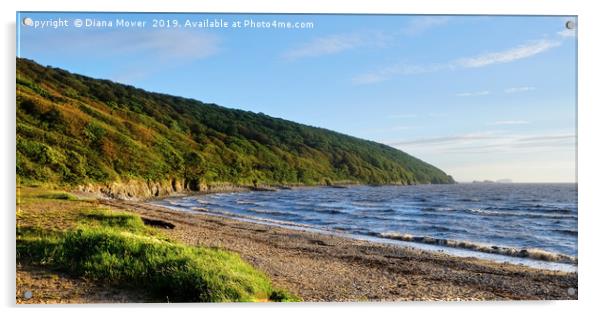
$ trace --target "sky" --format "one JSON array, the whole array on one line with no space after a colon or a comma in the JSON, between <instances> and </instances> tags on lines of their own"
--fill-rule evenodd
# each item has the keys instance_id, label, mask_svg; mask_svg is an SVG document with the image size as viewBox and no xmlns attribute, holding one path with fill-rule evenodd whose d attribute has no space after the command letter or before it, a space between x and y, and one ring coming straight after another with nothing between
<instances>
[{"instance_id":1,"label":"sky","mask_svg":"<svg viewBox=\"0 0 602 316\"><path fill-rule=\"evenodd\" d=\"M446 16L392 15L291 15L60 13L17 13L17 56L89 76L128 84L151 91L187 97L232 108L254 111L383 143L399 149L440 168L460 181L511 179L515 182L576 182L576 49L577 41L576 30L565 27L568 21L577 22L575 17L545 16ZM144 22L144 27L116 25L120 20ZM228 27L209 27L207 22L228 22ZM108 21L104 26L86 25L95 21ZM272 21L289 23L287 28ZM83 26L76 26L79 18Z\"/></svg>"}]
</instances>

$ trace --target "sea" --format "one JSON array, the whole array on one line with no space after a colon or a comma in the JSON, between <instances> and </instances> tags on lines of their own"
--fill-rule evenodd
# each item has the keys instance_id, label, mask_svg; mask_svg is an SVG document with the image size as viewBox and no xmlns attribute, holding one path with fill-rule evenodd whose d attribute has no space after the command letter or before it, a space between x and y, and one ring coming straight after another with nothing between
<instances>
[{"instance_id":1,"label":"sea","mask_svg":"<svg viewBox=\"0 0 602 316\"><path fill-rule=\"evenodd\" d=\"M471 183L446 185L378 186L322 187L308 187L278 190L211 194L165 198L150 202L179 211L205 213L272 225L339 235L381 243L391 243L431 251L437 251L459 256L475 257L553 270L576 271L578 259L577 247L578 231L577 184L541 184Z\"/></svg>"}]
</instances>

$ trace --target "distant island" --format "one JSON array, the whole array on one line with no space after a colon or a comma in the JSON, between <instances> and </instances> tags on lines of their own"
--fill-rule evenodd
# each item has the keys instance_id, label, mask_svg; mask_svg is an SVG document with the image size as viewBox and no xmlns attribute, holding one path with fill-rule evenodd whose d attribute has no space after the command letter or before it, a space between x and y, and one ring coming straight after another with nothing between
<instances>
[{"instance_id":1,"label":"distant island","mask_svg":"<svg viewBox=\"0 0 602 316\"><path fill-rule=\"evenodd\" d=\"M483 183L492 184L497 183L504 184L513 183L513 180L511 179L500 179L495 181L491 180L485 180L481 181L475 180L471 182L473 183Z\"/></svg>"}]
</instances>

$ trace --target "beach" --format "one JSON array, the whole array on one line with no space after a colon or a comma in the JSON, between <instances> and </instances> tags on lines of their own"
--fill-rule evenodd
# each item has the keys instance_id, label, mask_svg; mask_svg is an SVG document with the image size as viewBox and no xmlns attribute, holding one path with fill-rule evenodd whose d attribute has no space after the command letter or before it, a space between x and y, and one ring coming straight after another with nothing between
<instances>
[{"instance_id":1,"label":"beach","mask_svg":"<svg viewBox=\"0 0 602 316\"><path fill-rule=\"evenodd\" d=\"M579 238L579 191L577 175L577 17L573 15L499 17L387 14L291 14L219 13L17 12L15 71L14 135L16 200L15 267L16 303L218 303L578 300L579 255L585 253Z\"/></svg>"},{"instance_id":2,"label":"beach","mask_svg":"<svg viewBox=\"0 0 602 316\"><path fill-rule=\"evenodd\" d=\"M424 300L563 300L577 299L577 273L571 273L536 269L507 263L496 263L480 259L459 257L412 248L353 239L337 236L236 220L208 214L180 212L141 202L105 199L96 202L115 209L126 210L139 214L150 224L158 227L171 237L187 244L221 248L233 251L269 276L276 285L286 289L307 301L391 301Z\"/></svg>"}]
</instances>

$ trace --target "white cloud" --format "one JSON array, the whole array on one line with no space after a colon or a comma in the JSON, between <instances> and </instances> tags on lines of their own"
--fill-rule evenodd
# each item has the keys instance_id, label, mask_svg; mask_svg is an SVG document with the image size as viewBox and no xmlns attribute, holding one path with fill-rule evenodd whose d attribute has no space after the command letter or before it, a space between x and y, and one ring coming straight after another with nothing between
<instances>
[{"instance_id":1,"label":"white cloud","mask_svg":"<svg viewBox=\"0 0 602 316\"><path fill-rule=\"evenodd\" d=\"M113 56L123 56L127 57L134 56L137 60L142 59L156 60L156 58L165 59L171 62L183 60L191 60L207 58L219 52L221 40L214 34L202 32L157 30L148 32L91 32L77 33L59 37L49 36L35 46L41 50L50 48L57 49L67 47L71 48L63 51L65 55L74 54L79 54L83 51L96 57Z\"/></svg>"},{"instance_id":2,"label":"white cloud","mask_svg":"<svg viewBox=\"0 0 602 316\"><path fill-rule=\"evenodd\" d=\"M456 96L463 97L480 96L489 95L490 93L490 91L478 91L476 92L467 92L457 93Z\"/></svg>"},{"instance_id":3,"label":"white cloud","mask_svg":"<svg viewBox=\"0 0 602 316\"><path fill-rule=\"evenodd\" d=\"M367 73L365 74L359 75L352 78L352 83L355 84L360 85L376 83L390 79L388 78L390 77L380 73Z\"/></svg>"},{"instance_id":4,"label":"white cloud","mask_svg":"<svg viewBox=\"0 0 602 316\"><path fill-rule=\"evenodd\" d=\"M370 84L388 80L395 76L412 75L430 73L439 71L445 69L450 69L449 65L441 64L419 65L403 64L392 65L373 72L356 76L352 79L352 83L360 85L363 84Z\"/></svg>"},{"instance_id":5,"label":"white cloud","mask_svg":"<svg viewBox=\"0 0 602 316\"><path fill-rule=\"evenodd\" d=\"M221 48L221 39L217 35L199 31L180 31L154 30L147 32L124 32L120 31L102 32L85 32L69 34L69 36L46 36L39 39L31 49L41 51L47 50L58 50L67 58L84 54L96 60L101 60L118 57L123 63L118 62L114 63L113 68L106 69L108 79L130 84L134 84L138 81L170 68L184 66L191 62L205 59L218 54Z\"/></svg>"},{"instance_id":6,"label":"white cloud","mask_svg":"<svg viewBox=\"0 0 602 316\"><path fill-rule=\"evenodd\" d=\"M213 34L198 32L176 32L156 31L154 32L143 33L136 36L125 36L108 40L108 47L111 47L112 53L124 56L135 56L134 60L124 67L120 67L112 76L113 80L124 83L132 83L154 75L158 72L171 68L187 65L188 63L209 58L217 54L220 49L220 38Z\"/></svg>"},{"instance_id":7,"label":"white cloud","mask_svg":"<svg viewBox=\"0 0 602 316\"><path fill-rule=\"evenodd\" d=\"M365 46L384 46L390 37L380 32L356 32L354 33L329 35L327 36L315 38L311 40L285 52L282 57L287 60L295 60L305 58L316 57L335 54Z\"/></svg>"},{"instance_id":8,"label":"white cloud","mask_svg":"<svg viewBox=\"0 0 602 316\"><path fill-rule=\"evenodd\" d=\"M287 52L282 56L289 60L293 60L305 57L314 57L323 55L334 54L360 46L363 42L359 36L355 35L332 35L327 37L317 38L294 49Z\"/></svg>"},{"instance_id":9,"label":"white cloud","mask_svg":"<svg viewBox=\"0 0 602 316\"><path fill-rule=\"evenodd\" d=\"M504 93L511 94L525 92L531 91L535 90L535 87L525 86L523 87L516 87L508 88L504 90Z\"/></svg>"},{"instance_id":10,"label":"white cloud","mask_svg":"<svg viewBox=\"0 0 602 316\"><path fill-rule=\"evenodd\" d=\"M459 97L465 97L482 96L489 95L492 93L491 92L487 90L482 90L484 91L466 92L462 92L454 94ZM516 87L508 88L504 90L504 93L508 94L512 94L526 92L535 90L535 88L533 87L526 86L524 87Z\"/></svg>"},{"instance_id":11,"label":"white cloud","mask_svg":"<svg viewBox=\"0 0 602 316\"><path fill-rule=\"evenodd\" d=\"M530 143L535 142L548 142L572 140L574 141L576 139L576 135L570 134L551 134L549 135L544 135L532 136L520 138L521 143L522 142L526 142Z\"/></svg>"},{"instance_id":12,"label":"white cloud","mask_svg":"<svg viewBox=\"0 0 602 316\"><path fill-rule=\"evenodd\" d=\"M493 139L498 138L490 133L477 133L473 134L469 134L452 136L448 136L428 138L423 138L419 139L388 142L387 144L391 146L406 146L410 145L415 146L422 146L424 145L431 146L435 145L439 146L443 144L452 144L465 143L469 142L482 140Z\"/></svg>"},{"instance_id":13,"label":"white cloud","mask_svg":"<svg viewBox=\"0 0 602 316\"><path fill-rule=\"evenodd\" d=\"M393 114L386 116L390 119L402 119L411 118L415 118L418 116L415 114Z\"/></svg>"},{"instance_id":14,"label":"white cloud","mask_svg":"<svg viewBox=\"0 0 602 316\"><path fill-rule=\"evenodd\" d=\"M435 118L446 117L449 115L447 113L435 112L431 112L427 114L427 116Z\"/></svg>"},{"instance_id":15,"label":"white cloud","mask_svg":"<svg viewBox=\"0 0 602 316\"><path fill-rule=\"evenodd\" d=\"M303 58L315 57L334 54L365 46L382 46L393 38L399 36L399 32L383 32L366 31L344 34L335 34L316 38L287 51L281 56L287 60L295 60ZM405 27L400 30L401 35L417 35L435 27L443 25L449 21L449 17L439 16L430 16L426 17L419 17L411 19ZM381 81L374 76L370 76L359 80L367 83Z\"/></svg>"},{"instance_id":16,"label":"white cloud","mask_svg":"<svg viewBox=\"0 0 602 316\"><path fill-rule=\"evenodd\" d=\"M542 53L552 48L559 46L561 44L556 41L551 41L543 38L542 40L532 41L513 48L497 52L483 54L478 56L459 59L452 64L466 68L474 68L486 66L494 64L507 63L526 58Z\"/></svg>"},{"instance_id":17,"label":"white cloud","mask_svg":"<svg viewBox=\"0 0 602 316\"><path fill-rule=\"evenodd\" d=\"M449 17L441 16L427 16L423 17L412 18L409 22L401 31L404 34L413 36L424 32L432 28L443 25L447 24L449 20Z\"/></svg>"},{"instance_id":18,"label":"white cloud","mask_svg":"<svg viewBox=\"0 0 602 316\"><path fill-rule=\"evenodd\" d=\"M577 36L576 35L576 30L574 29L567 29L557 32L557 36L558 35L563 38L568 38Z\"/></svg>"},{"instance_id":19,"label":"white cloud","mask_svg":"<svg viewBox=\"0 0 602 316\"><path fill-rule=\"evenodd\" d=\"M560 42L543 39L541 40L531 41L515 47L497 52L481 54L476 56L456 59L445 63L419 64L410 64L404 63L387 66L377 70L356 76L352 78L352 83L357 84L370 84L388 80L397 76L412 75L437 72L447 70L453 70L469 68L478 68L501 63L508 63L527 58L540 54L560 45Z\"/></svg>"},{"instance_id":20,"label":"white cloud","mask_svg":"<svg viewBox=\"0 0 602 316\"><path fill-rule=\"evenodd\" d=\"M504 121L497 121L492 123L492 125L522 125L531 123L529 121L519 120L506 120Z\"/></svg>"},{"instance_id":21,"label":"white cloud","mask_svg":"<svg viewBox=\"0 0 602 316\"><path fill-rule=\"evenodd\" d=\"M129 44L134 44L137 50L149 52L154 52L162 57L174 58L179 59L183 58L190 59L202 59L216 54L219 50L220 39L215 35L207 33L169 32L155 32L151 33L144 33L139 40Z\"/></svg>"},{"instance_id":22,"label":"white cloud","mask_svg":"<svg viewBox=\"0 0 602 316\"><path fill-rule=\"evenodd\" d=\"M462 154L477 153L512 152L527 150L538 150L562 147L565 148L575 148L576 135L570 134L553 133L547 134L511 134L492 131L460 135L404 140L385 142L389 145L400 149L415 148L421 148L430 149L441 154L446 153L464 153ZM509 124L527 124L530 122L522 121L500 121L500 125Z\"/></svg>"}]
</instances>

